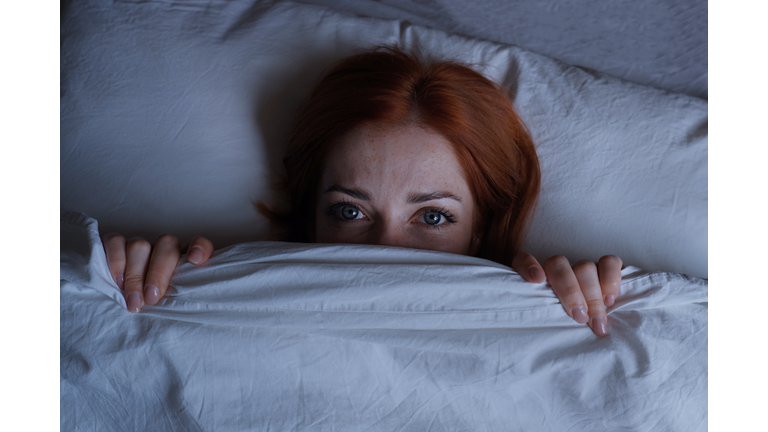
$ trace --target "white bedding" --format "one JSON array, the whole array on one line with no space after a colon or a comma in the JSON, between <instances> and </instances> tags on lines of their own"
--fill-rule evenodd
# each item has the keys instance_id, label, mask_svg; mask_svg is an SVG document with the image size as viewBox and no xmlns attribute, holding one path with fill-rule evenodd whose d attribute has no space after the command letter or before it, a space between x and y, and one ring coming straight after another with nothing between
<instances>
[{"instance_id":1,"label":"white bedding","mask_svg":"<svg viewBox=\"0 0 768 432\"><path fill-rule=\"evenodd\" d=\"M672 271L700 277L708 277L707 236L707 101L626 82L598 72L579 69L517 47L467 38L409 24L404 18L394 21L356 17L319 7L282 1L252 0L174 0L72 0L62 19L61 80L61 208L85 212L99 220L105 230L153 239L166 232L185 240L197 234L209 236L218 247L268 238L269 228L252 203L270 197L270 179L281 170L281 157L298 104L327 65L359 48L386 42L414 46L426 52L470 62L490 78L509 87L516 106L534 136L542 167L542 194L525 249L541 260L560 253L573 262L616 253L628 264L653 271ZM623 69L604 57L608 69ZM625 68L629 75L639 69Z\"/></svg>"},{"instance_id":2,"label":"white bedding","mask_svg":"<svg viewBox=\"0 0 768 432\"><path fill-rule=\"evenodd\" d=\"M109 276L96 222L79 213L61 215L61 430L339 430L596 431L699 431L707 429L707 281L677 274L644 272L636 268L624 269L620 298L609 311L610 336L600 339L568 317L547 285L526 283L509 268L477 258L425 251L371 246L337 246L260 242L239 244L220 251L202 269L182 264L173 280L174 289L159 305L135 314L128 313L122 295Z\"/></svg>"}]
</instances>

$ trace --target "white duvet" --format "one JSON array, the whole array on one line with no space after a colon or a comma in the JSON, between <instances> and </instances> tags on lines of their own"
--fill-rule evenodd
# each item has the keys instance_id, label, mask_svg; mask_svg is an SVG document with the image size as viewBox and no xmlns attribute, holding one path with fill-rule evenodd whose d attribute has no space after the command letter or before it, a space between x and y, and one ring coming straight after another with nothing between
<instances>
[{"instance_id":1,"label":"white duvet","mask_svg":"<svg viewBox=\"0 0 768 432\"><path fill-rule=\"evenodd\" d=\"M610 337L596 338L589 328L570 319L546 284L529 284L507 267L472 257L388 247L319 245L261 242L239 244L220 251L202 268L181 264L166 300L137 314L128 313L122 295L109 275L95 220L73 213L61 215L61 430L203 430L502 431L690 431L707 429L707 281L670 273L647 273L635 268L624 269L620 298L609 311Z\"/></svg>"}]
</instances>

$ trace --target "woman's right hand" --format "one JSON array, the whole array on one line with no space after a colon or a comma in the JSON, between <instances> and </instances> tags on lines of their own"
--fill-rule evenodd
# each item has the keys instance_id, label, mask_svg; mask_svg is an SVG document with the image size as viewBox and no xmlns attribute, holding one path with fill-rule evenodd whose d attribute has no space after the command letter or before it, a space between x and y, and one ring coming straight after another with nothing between
<instances>
[{"instance_id":1,"label":"woman's right hand","mask_svg":"<svg viewBox=\"0 0 768 432\"><path fill-rule=\"evenodd\" d=\"M179 240L175 237L170 235L163 235L159 237L153 246L143 238L133 238L127 241L122 235L115 233L103 235L102 239L111 275L124 294L129 312L138 312L145 305L156 305L165 295L174 272L178 264L181 253ZM187 260L196 265L202 265L210 258L214 250L212 242L204 237L196 236L190 241L187 248Z\"/></svg>"}]
</instances>

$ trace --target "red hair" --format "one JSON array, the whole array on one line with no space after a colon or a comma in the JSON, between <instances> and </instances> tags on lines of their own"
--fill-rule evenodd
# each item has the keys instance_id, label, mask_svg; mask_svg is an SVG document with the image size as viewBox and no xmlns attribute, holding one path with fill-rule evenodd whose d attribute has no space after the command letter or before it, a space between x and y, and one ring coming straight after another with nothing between
<instances>
[{"instance_id":1,"label":"red hair","mask_svg":"<svg viewBox=\"0 0 768 432\"><path fill-rule=\"evenodd\" d=\"M310 94L296 121L284 161L287 172L286 186L290 197L290 210L281 213L271 210L261 202L258 209L272 221L288 226L287 241L309 242L314 236L314 219L317 189L322 173L324 159L330 148L337 143L348 133L366 123L396 126L414 123L436 131L451 143L475 200L475 230L483 236L478 256L509 265L520 246L537 201L540 184L540 171L535 149L530 133L515 111L504 89L467 66L451 61L422 62L416 55L391 47L380 47L342 60L325 75Z\"/></svg>"}]
</instances>

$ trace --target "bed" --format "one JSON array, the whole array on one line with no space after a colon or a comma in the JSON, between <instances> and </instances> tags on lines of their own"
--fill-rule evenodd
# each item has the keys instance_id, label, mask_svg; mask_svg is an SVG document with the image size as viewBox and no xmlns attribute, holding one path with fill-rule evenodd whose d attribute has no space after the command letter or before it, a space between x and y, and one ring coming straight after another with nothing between
<instances>
[{"instance_id":1,"label":"bed","mask_svg":"<svg viewBox=\"0 0 768 432\"><path fill-rule=\"evenodd\" d=\"M639 13L629 2L564 6L554 2L521 2L513 6L484 0L467 9L458 2L370 1L68 1L62 11L61 86L61 428L69 430L707 430L707 170L706 5L668 6L653 2ZM547 285L527 284L508 267L476 258L395 248L277 243L253 203L275 198L269 182L281 171L281 149L301 100L330 63L359 49L384 43L414 47L435 56L460 59L507 88L518 111L532 132L542 164L542 194L524 249L541 260L559 253L573 261L615 253L625 261L621 297L609 311L610 337L600 339L567 317ZM153 238L168 232L184 240L199 233L210 237L219 251L205 268L181 264L166 300L135 315L127 313L122 295L109 277L98 231ZM633 31L659 42L642 51L622 50L648 41Z\"/></svg>"}]
</instances>

